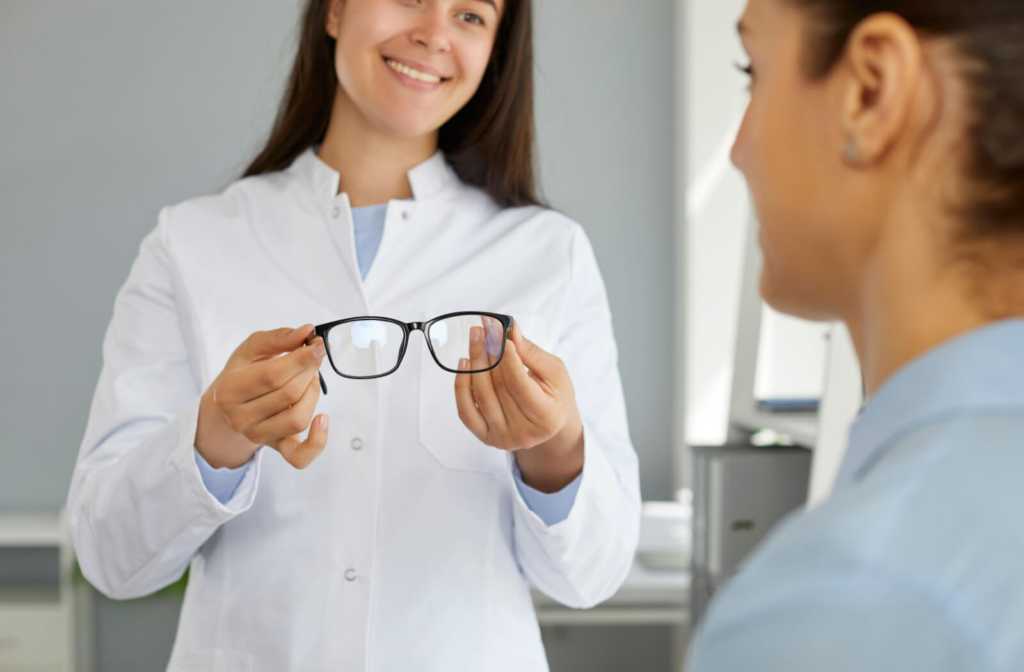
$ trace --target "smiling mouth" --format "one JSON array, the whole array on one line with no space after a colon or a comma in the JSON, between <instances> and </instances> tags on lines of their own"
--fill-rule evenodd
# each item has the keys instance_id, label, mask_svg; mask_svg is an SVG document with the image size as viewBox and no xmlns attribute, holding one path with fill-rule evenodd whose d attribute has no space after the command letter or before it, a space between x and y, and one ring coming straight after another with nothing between
<instances>
[{"instance_id":1,"label":"smiling mouth","mask_svg":"<svg viewBox=\"0 0 1024 672\"><path fill-rule=\"evenodd\" d=\"M450 78L441 77L436 75L425 73L398 62L385 57L384 60L387 66L393 70L399 73L419 81L431 84L436 84L448 81Z\"/></svg>"}]
</instances>

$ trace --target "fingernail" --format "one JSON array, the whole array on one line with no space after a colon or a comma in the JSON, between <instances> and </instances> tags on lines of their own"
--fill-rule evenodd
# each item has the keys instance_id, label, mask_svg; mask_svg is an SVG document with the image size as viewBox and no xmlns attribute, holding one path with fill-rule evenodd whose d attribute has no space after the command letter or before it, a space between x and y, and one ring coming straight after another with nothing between
<instances>
[{"instance_id":1,"label":"fingernail","mask_svg":"<svg viewBox=\"0 0 1024 672\"><path fill-rule=\"evenodd\" d=\"M468 368L468 360L463 358L459 360L458 369L461 370L467 370Z\"/></svg>"},{"instance_id":2,"label":"fingernail","mask_svg":"<svg viewBox=\"0 0 1024 672\"><path fill-rule=\"evenodd\" d=\"M475 343L479 342L480 338L480 330L476 327L472 327L470 334L471 339L471 343Z\"/></svg>"},{"instance_id":3,"label":"fingernail","mask_svg":"<svg viewBox=\"0 0 1024 672\"><path fill-rule=\"evenodd\" d=\"M315 354L318 358L322 358L326 354L326 350L322 342L318 342L318 343L315 347Z\"/></svg>"},{"instance_id":4,"label":"fingernail","mask_svg":"<svg viewBox=\"0 0 1024 672\"><path fill-rule=\"evenodd\" d=\"M320 417L320 428L323 430L327 430L329 425L329 418L326 414Z\"/></svg>"}]
</instances>

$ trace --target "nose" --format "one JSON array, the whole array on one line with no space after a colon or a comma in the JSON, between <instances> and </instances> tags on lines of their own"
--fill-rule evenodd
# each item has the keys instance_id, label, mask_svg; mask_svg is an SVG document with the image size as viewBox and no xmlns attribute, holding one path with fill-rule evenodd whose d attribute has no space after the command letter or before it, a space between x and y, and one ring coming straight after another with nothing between
<instances>
[{"instance_id":1,"label":"nose","mask_svg":"<svg viewBox=\"0 0 1024 672\"><path fill-rule=\"evenodd\" d=\"M435 8L422 14L421 19L411 34L411 39L416 43L435 53L447 53L451 48L446 32L445 14L441 3L436 3Z\"/></svg>"}]
</instances>

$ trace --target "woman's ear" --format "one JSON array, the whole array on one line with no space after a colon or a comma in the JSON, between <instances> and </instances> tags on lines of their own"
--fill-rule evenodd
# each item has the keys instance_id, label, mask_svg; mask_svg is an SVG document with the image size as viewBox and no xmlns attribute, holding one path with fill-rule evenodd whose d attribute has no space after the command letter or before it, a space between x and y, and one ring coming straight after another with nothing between
<instances>
[{"instance_id":1,"label":"woman's ear","mask_svg":"<svg viewBox=\"0 0 1024 672\"><path fill-rule=\"evenodd\" d=\"M341 12L344 0L328 0L325 24L325 28L328 35L332 38L337 40L340 33L340 24Z\"/></svg>"},{"instance_id":2,"label":"woman's ear","mask_svg":"<svg viewBox=\"0 0 1024 672\"><path fill-rule=\"evenodd\" d=\"M880 13L865 19L853 31L847 43L841 75L841 124L846 137L842 154L848 163L859 165L875 164L884 159L910 127L915 98L921 94L920 79L923 73L923 46L916 32L903 18L891 13Z\"/></svg>"}]
</instances>

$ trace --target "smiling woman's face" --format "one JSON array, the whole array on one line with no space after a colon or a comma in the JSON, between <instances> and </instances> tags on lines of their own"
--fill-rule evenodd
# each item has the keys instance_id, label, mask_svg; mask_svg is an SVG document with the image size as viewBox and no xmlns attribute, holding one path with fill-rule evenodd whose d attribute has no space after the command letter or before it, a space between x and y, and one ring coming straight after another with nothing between
<instances>
[{"instance_id":1,"label":"smiling woman's face","mask_svg":"<svg viewBox=\"0 0 1024 672\"><path fill-rule=\"evenodd\" d=\"M874 216L871 193L843 163L844 140L839 115L841 93L836 72L813 82L805 73L808 16L786 0L750 0L739 29L752 69L750 103L732 153L733 162L745 174L761 228L760 239L764 260L760 291L767 302L778 310L809 319L836 319L842 306L848 302L877 232L871 223Z\"/></svg>"},{"instance_id":2,"label":"smiling woman's face","mask_svg":"<svg viewBox=\"0 0 1024 672\"><path fill-rule=\"evenodd\" d=\"M417 137L437 130L460 110L474 95L487 69L505 0L333 0L328 13L327 32L336 39L336 72L343 91L369 123L387 134L402 137Z\"/></svg>"}]
</instances>

